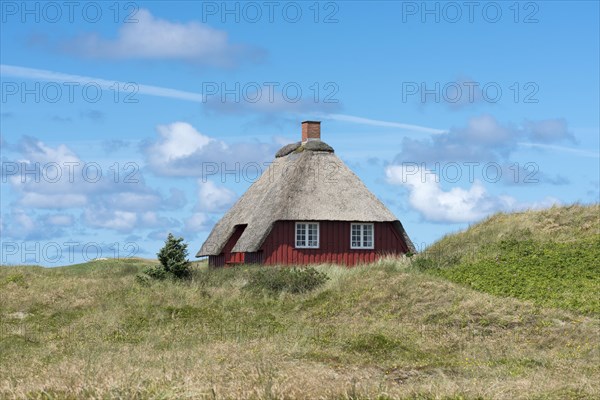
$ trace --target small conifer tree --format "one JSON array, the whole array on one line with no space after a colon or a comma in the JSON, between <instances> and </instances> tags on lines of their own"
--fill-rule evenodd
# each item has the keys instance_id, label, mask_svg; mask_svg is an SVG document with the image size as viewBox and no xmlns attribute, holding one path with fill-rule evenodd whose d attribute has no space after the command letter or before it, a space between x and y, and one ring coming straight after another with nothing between
<instances>
[{"instance_id":1,"label":"small conifer tree","mask_svg":"<svg viewBox=\"0 0 600 400\"><path fill-rule=\"evenodd\" d=\"M183 242L184 238L175 238L170 232L164 246L157 254L159 260L166 273L180 279L189 277L190 273L190 263L187 257L188 257L187 244Z\"/></svg>"}]
</instances>

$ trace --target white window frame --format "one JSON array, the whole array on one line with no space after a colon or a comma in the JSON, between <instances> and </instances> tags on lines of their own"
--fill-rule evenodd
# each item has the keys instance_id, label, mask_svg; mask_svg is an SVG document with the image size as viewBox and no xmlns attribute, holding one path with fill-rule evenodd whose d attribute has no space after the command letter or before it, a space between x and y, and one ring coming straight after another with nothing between
<instances>
[{"instance_id":1,"label":"white window frame","mask_svg":"<svg viewBox=\"0 0 600 400\"><path fill-rule=\"evenodd\" d=\"M350 249L374 249L374 237L375 239L374 224L372 223L351 223L350 236ZM371 226L371 245L369 246L364 245L365 242L364 237L365 226ZM353 236L354 226L359 226L360 241L359 239L360 244L357 246L354 245Z\"/></svg>"},{"instance_id":2,"label":"white window frame","mask_svg":"<svg viewBox=\"0 0 600 400\"><path fill-rule=\"evenodd\" d=\"M295 239L295 248L318 249L320 244L320 227L319 222L309 221L300 221L295 223L294 237ZM316 225L316 246L312 246L308 245L308 229L309 225ZM304 237L304 241L307 245L302 246L298 244L299 240L298 233L298 225L304 225L304 231L305 229Z\"/></svg>"}]
</instances>

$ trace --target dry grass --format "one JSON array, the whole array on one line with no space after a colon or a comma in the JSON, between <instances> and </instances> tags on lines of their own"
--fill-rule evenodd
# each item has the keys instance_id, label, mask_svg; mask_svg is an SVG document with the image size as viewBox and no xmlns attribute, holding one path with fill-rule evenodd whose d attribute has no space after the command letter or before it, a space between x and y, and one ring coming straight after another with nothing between
<instances>
[{"instance_id":1,"label":"dry grass","mask_svg":"<svg viewBox=\"0 0 600 400\"><path fill-rule=\"evenodd\" d=\"M459 242L463 249L468 246L470 251L477 251L487 243L493 243L508 238L512 238L520 240L529 239L540 241L567 242L595 237L600 234L600 204L585 205L575 204L567 206L555 206L542 210L529 210L517 213L498 213L458 234L452 234L443 238L430 247L428 251L451 256L451 251Z\"/></svg>"},{"instance_id":2,"label":"dry grass","mask_svg":"<svg viewBox=\"0 0 600 400\"><path fill-rule=\"evenodd\" d=\"M275 296L243 289L253 269L206 271L198 265L192 283L160 282L147 287L135 283L135 273L145 264L143 260L98 262L88 265L51 269L28 267L0 267L0 398L70 399L93 398L320 399L406 398L415 399L566 399L590 399L600 397L598 319L560 310L547 309L522 301L492 297L410 269L407 260L386 259L372 265L348 269L328 265L318 266L332 278L321 288L309 294L295 295L285 293Z\"/></svg>"}]
</instances>

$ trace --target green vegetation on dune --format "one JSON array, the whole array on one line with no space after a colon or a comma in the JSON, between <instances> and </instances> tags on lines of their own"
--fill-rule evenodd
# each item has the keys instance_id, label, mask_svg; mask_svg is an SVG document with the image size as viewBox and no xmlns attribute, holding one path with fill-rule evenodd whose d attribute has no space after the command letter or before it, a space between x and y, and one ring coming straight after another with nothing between
<instances>
[{"instance_id":1,"label":"green vegetation on dune","mask_svg":"<svg viewBox=\"0 0 600 400\"><path fill-rule=\"evenodd\" d=\"M541 304L589 313L600 313L600 239L594 238L568 243L548 243L529 240L518 242L514 240L503 240L498 245L499 254L495 256L484 256L475 261L461 263L453 268L435 269L436 273L454 282L466 284L475 289L496 295L507 296L536 301Z\"/></svg>"},{"instance_id":2,"label":"green vegetation on dune","mask_svg":"<svg viewBox=\"0 0 600 400\"><path fill-rule=\"evenodd\" d=\"M588 313L600 314L600 209L599 205L585 206L555 207L540 211L531 211L514 214L498 214L464 232L446 237L434 244L416 259L414 265L419 269L487 293L533 301L541 305Z\"/></svg>"},{"instance_id":3,"label":"green vegetation on dune","mask_svg":"<svg viewBox=\"0 0 600 400\"><path fill-rule=\"evenodd\" d=\"M431 248L445 248L448 258L418 255L409 259L389 259L349 269L325 264L311 269L285 269L255 266L208 270L205 263L194 263L190 279L180 281L173 279L142 281L135 278L153 261L138 259L97 261L63 268L0 267L0 398L68 399L103 398L173 399L178 398L323 399L591 399L600 397L599 322L594 306L594 270L587 267L598 260L594 222L570 243L557 244L533 224L548 216L528 212L515 215L524 222L510 222L511 215L499 215L458 235L448 236ZM461 234L475 239L474 230L483 238L471 254L461 253ZM585 226L593 210L573 206L563 212L581 216L578 226ZM543 285L562 288L541 302ZM556 237L567 236L566 218L555 227ZM533 302L514 299L531 292ZM569 263L558 262L568 255Z\"/></svg>"}]
</instances>

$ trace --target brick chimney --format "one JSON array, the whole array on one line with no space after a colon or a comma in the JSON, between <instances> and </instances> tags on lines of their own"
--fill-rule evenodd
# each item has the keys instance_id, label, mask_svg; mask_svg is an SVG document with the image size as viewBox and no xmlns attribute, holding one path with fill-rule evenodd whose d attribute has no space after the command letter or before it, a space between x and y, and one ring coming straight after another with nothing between
<instances>
[{"instance_id":1,"label":"brick chimney","mask_svg":"<svg viewBox=\"0 0 600 400\"><path fill-rule=\"evenodd\" d=\"M321 137L320 132L320 121L303 121L302 124L302 143L312 140L320 140Z\"/></svg>"}]
</instances>

